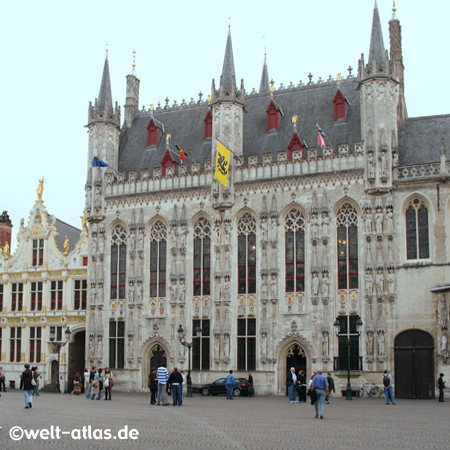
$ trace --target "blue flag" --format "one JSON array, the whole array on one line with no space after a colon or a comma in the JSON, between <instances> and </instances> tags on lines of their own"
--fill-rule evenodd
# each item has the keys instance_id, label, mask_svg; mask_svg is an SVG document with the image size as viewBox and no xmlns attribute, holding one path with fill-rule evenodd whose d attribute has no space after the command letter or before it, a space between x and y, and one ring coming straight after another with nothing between
<instances>
[{"instance_id":1,"label":"blue flag","mask_svg":"<svg viewBox=\"0 0 450 450\"><path fill-rule=\"evenodd\" d=\"M94 156L92 162L92 166L95 167L109 167L109 165L103 161L98 158L99 157Z\"/></svg>"}]
</instances>

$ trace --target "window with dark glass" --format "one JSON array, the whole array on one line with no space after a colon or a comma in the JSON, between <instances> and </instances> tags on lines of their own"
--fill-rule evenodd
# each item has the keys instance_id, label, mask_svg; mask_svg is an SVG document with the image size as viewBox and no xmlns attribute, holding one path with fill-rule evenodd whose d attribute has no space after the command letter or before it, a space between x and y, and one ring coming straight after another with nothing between
<instances>
[{"instance_id":1,"label":"window with dark glass","mask_svg":"<svg viewBox=\"0 0 450 450\"><path fill-rule=\"evenodd\" d=\"M239 221L238 226L238 294L248 294L256 292L256 222L254 217L250 213L245 213Z\"/></svg>"},{"instance_id":2,"label":"window with dark glass","mask_svg":"<svg viewBox=\"0 0 450 450\"><path fill-rule=\"evenodd\" d=\"M305 216L297 209L292 209L286 217L285 228L285 266L286 288L286 292L303 292L305 283Z\"/></svg>"},{"instance_id":3,"label":"window with dark glass","mask_svg":"<svg viewBox=\"0 0 450 450\"><path fill-rule=\"evenodd\" d=\"M212 114L210 109L209 109L204 119L204 140L205 140L212 137Z\"/></svg>"},{"instance_id":4,"label":"window with dark glass","mask_svg":"<svg viewBox=\"0 0 450 450\"><path fill-rule=\"evenodd\" d=\"M30 307L31 311L41 311L42 309L43 291L43 282L32 282L31 285L31 291L30 289L31 297L31 303Z\"/></svg>"},{"instance_id":5,"label":"window with dark glass","mask_svg":"<svg viewBox=\"0 0 450 450\"><path fill-rule=\"evenodd\" d=\"M430 257L429 252L429 236L428 213L427 208L422 200L417 198L411 201L406 211L406 229L407 259L427 259Z\"/></svg>"},{"instance_id":6,"label":"window with dark glass","mask_svg":"<svg viewBox=\"0 0 450 450\"><path fill-rule=\"evenodd\" d=\"M125 323L122 321L113 321L109 323L109 367L119 369L124 368L125 356Z\"/></svg>"},{"instance_id":7,"label":"window with dark glass","mask_svg":"<svg viewBox=\"0 0 450 450\"><path fill-rule=\"evenodd\" d=\"M61 280L57 281L51 281L50 298L50 309L53 311L58 310L58 311L62 310L63 302L63 282L64 281Z\"/></svg>"},{"instance_id":8,"label":"window with dark glass","mask_svg":"<svg viewBox=\"0 0 450 450\"><path fill-rule=\"evenodd\" d=\"M347 115L347 102L345 97L342 92L338 89L335 96L333 100L334 106L334 121L345 119Z\"/></svg>"},{"instance_id":9,"label":"window with dark glass","mask_svg":"<svg viewBox=\"0 0 450 450\"><path fill-rule=\"evenodd\" d=\"M147 126L147 146L156 146L158 142L158 129L153 118L151 118Z\"/></svg>"},{"instance_id":10,"label":"window with dark glass","mask_svg":"<svg viewBox=\"0 0 450 450\"><path fill-rule=\"evenodd\" d=\"M112 234L111 245L111 266L110 270L111 276L111 300L125 299L126 275L127 242L127 237L123 226L117 225Z\"/></svg>"},{"instance_id":11,"label":"window with dark glass","mask_svg":"<svg viewBox=\"0 0 450 450\"><path fill-rule=\"evenodd\" d=\"M150 297L166 297L166 269L167 247L167 228L161 221L157 221L153 226L151 230L150 237Z\"/></svg>"},{"instance_id":12,"label":"window with dark glass","mask_svg":"<svg viewBox=\"0 0 450 450\"><path fill-rule=\"evenodd\" d=\"M338 289L354 289L358 288L358 218L356 210L350 203L345 203L340 209L337 215L337 245L338 279Z\"/></svg>"},{"instance_id":13,"label":"window with dark glass","mask_svg":"<svg viewBox=\"0 0 450 450\"><path fill-rule=\"evenodd\" d=\"M10 362L21 362L21 353L22 331L22 327L11 327L10 332Z\"/></svg>"},{"instance_id":14,"label":"window with dark glass","mask_svg":"<svg viewBox=\"0 0 450 450\"><path fill-rule=\"evenodd\" d=\"M42 328L40 327L30 327L30 363L37 363L41 362L41 348Z\"/></svg>"},{"instance_id":15,"label":"window with dark glass","mask_svg":"<svg viewBox=\"0 0 450 450\"><path fill-rule=\"evenodd\" d=\"M359 333L356 324L360 316L353 315L349 316L338 316L340 327L338 335L339 345L339 353L337 364L335 367L336 370L348 370L348 364L350 364L350 370L361 370L360 343ZM350 357L349 354L349 349L350 351Z\"/></svg>"},{"instance_id":16,"label":"window with dark glass","mask_svg":"<svg viewBox=\"0 0 450 450\"><path fill-rule=\"evenodd\" d=\"M32 242L32 266L42 266L43 264L44 248L44 239L34 239Z\"/></svg>"},{"instance_id":17,"label":"window with dark glass","mask_svg":"<svg viewBox=\"0 0 450 450\"><path fill-rule=\"evenodd\" d=\"M11 311L22 311L23 305L23 283L12 283L11 290Z\"/></svg>"},{"instance_id":18,"label":"window with dark glass","mask_svg":"<svg viewBox=\"0 0 450 450\"><path fill-rule=\"evenodd\" d=\"M192 333L193 333L192 344L192 364L193 370L210 370L210 319L204 319L202 320L193 320ZM201 336L197 337L196 334L197 327L201 328L202 332Z\"/></svg>"},{"instance_id":19,"label":"window with dark glass","mask_svg":"<svg viewBox=\"0 0 450 450\"><path fill-rule=\"evenodd\" d=\"M197 222L194 228L194 259L193 263L194 275L193 285L194 295L210 295L210 288L211 256L210 258L211 250L211 244L210 237L211 229L210 224L206 218L200 218Z\"/></svg>"},{"instance_id":20,"label":"window with dark glass","mask_svg":"<svg viewBox=\"0 0 450 450\"><path fill-rule=\"evenodd\" d=\"M75 280L74 283L74 309L77 310L86 310L87 304L87 280Z\"/></svg>"},{"instance_id":21,"label":"window with dark glass","mask_svg":"<svg viewBox=\"0 0 450 450\"><path fill-rule=\"evenodd\" d=\"M238 319L237 346L237 360L238 370L242 370L244 371L256 369L256 319L252 318L246 319Z\"/></svg>"}]
</instances>

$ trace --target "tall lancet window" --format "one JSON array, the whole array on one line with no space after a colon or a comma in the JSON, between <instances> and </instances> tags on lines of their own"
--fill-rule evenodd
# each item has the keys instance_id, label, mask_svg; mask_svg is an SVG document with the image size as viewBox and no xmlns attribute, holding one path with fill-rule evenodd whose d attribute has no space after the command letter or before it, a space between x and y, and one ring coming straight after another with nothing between
<instances>
[{"instance_id":1,"label":"tall lancet window","mask_svg":"<svg viewBox=\"0 0 450 450\"><path fill-rule=\"evenodd\" d=\"M304 291L305 263L305 218L301 211L294 207L289 213L286 218L285 227L285 260L286 292L300 292Z\"/></svg>"},{"instance_id":2,"label":"tall lancet window","mask_svg":"<svg viewBox=\"0 0 450 450\"><path fill-rule=\"evenodd\" d=\"M125 230L121 225L117 225L112 233L111 244L111 266L110 270L111 274L111 299L125 299L126 275L127 239Z\"/></svg>"},{"instance_id":3,"label":"tall lancet window","mask_svg":"<svg viewBox=\"0 0 450 450\"><path fill-rule=\"evenodd\" d=\"M151 230L150 237L150 297L166 297L166 270L167 248L167 227L160 220L156 221Z\"/></svg>"},{"instance_id":4,"label":"tall lancet window","mask_svg":"<svg viewBox=\"0 0 450 450\"><path fill-rule=\"evenodd\" d=\"M354 289L358 288L358 217L356 209L349 203L345 203L340 209L336 217L337 227L338 283L338 289Z\"/></svg>"},{"instance_id":5,"label":"tall lancet window","mask_svg":"<svg viewBox=\"0 0 450 450\"><path fill-rule=\"evenodd\" d=\"M410 202L406 211L406 233L407 255L407 259L429 259L429 236L428 213L427 207L421 199L415 198Z\"/></svg>"},{"instance_id":6,"label":"tall lancet window","mask_svg":"<svg viewBox=\"0 0 450 450\"><path fill-rule=\"evenodd\" d=\"M256 292L256 222L254 217L250 213L245 213L238 223L238 294L248 294Z\"/></svg>"},{"instance_id":7,"label":"tall lancet window","mask_svg":"<svg viewBox=\"0 0 450 450\"><path fill-rule=\"evenodd\" d=\"M195 225L194 230L194 276L193 285L194 295L210 295L211 251L211 226L209 222L206 218L200 218Z\"/></svg>"}]
</instances>

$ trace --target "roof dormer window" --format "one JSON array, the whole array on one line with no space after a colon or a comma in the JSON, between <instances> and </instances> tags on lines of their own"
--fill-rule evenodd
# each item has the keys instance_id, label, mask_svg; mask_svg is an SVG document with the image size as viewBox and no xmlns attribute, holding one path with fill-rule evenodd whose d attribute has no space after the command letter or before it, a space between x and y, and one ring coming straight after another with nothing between
<instances>
[{"instance_id":1,"label":"roof dormer window","mask_svg":"<svg viewBox=\"0 0 450 450\"><path fill-rule=\"evenodd\" d=\"M279 108L275 103L273 99L272 99L269 104L267 111L266 109L267 117L267 130L268 132L273 131L278 131L279 129L279 120L281 112Z\"/></svg>"},{"instance_id":2,"label":"roof dormer window","mask_svg":"<svg viewBox=\"0 0 450 450\"><path fill-rule=\"evenodd\" d=\"M166 175L168 166L175 166L175 161L170 151L167 149L165 153L161 162L161 167L162 175ZM172 170L172 175L174 172L174 170Z\"/></svg>"},{"instance_id":3,"label":"roof dormer window","mask_svg":"<svg viewBox=\"0 0 450 450\"><path fill-rule=\"evenodd\" d=\"M212 114L210 109L209 109L204 119L204 140L212 138Z\"/></svg>"},{"instance_id":4,"label":"roof dormer window","mask_svg":"<svg viewBox=\"0 0 450 450\"><path fill-rule=\"evenodd\" d=\"M157 146L158 142L158 129L153 118L151 118L147 126L147 146Z\"/></svg>"},{"instance_id":5,"label":"roof dormer window","mask_svg":"<svg viewBox=\"0 0 450 450\"><path fill-rule=\"evenodd\" d=\"M335 122L339 120L345 120L347 116L347 101L345 97L342 93L340 89L338 89L335 96L333 100L334 106L334 120Z\"/></svg>"}]
</instances>

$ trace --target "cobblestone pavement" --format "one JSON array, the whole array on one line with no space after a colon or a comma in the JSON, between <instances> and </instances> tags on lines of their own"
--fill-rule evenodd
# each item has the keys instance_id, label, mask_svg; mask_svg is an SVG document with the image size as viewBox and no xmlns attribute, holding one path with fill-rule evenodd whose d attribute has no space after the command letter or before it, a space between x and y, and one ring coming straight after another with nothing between
<instances>
[{"instance_id":1,"label":"cobblestone pavement","mask_svg":"<svg viewBox=\"0 0 450 450\"><path fill-rule=\"evenodd\" d=\"M150 406L147 393L114 393L112 401L93 401L82 396L46 393L34 398L32 410L24 409L23 392L9 391L0 398L0 449L134 449L291 449L450 449L449 421L450 401L444 404L434 400L399 400L396 405L385 406L384 399L355 399L351 402L341 398L333 398L331 404L325 405L324 420L314 419L314 408L308 404L289 404L286 397L270 397L236 398L231 402L222 397L202 397L196 393L192 398L185 399L182 407L164 406ZM26 430L47 429L51 432L51 425L60 427L60 431L73 431L74 435L60 435L60 439L22 439L15 442L10 436L11 428L19 426ZM83 426L85 436L98 434L94 429L110 429L114 437L121 429L123 438L125 426L139 431L138 439L116 440L83 439Z\"/></svg>"}]
</instances>

